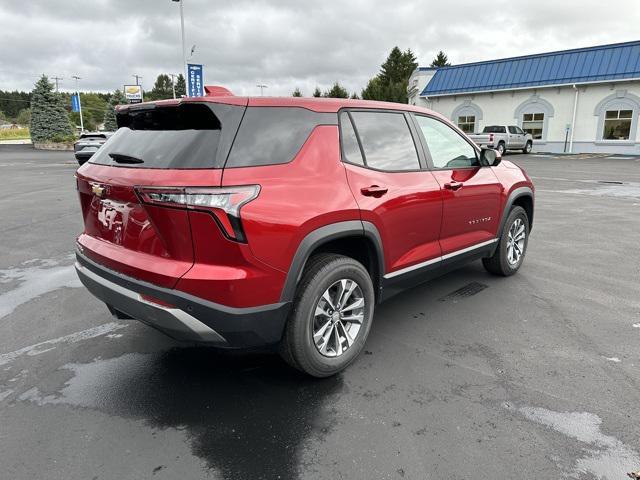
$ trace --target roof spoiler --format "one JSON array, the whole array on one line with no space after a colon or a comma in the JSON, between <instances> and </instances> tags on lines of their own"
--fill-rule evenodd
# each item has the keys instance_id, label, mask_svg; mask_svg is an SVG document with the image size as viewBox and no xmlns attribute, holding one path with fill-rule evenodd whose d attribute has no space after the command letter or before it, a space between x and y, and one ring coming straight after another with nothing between
<instances>
[{"instance_id":1,"label":"roof spoiler","mask_svg":"<svg viewBox=\"0 0 640 480\"><path fill-rule=\"evenodd\" d=\"M205 92L205 96L210 97L218 97L235 96L232 92L226 88L221 86L211 85L205 85L204 88Z\"/></svg>"}]
</instances>

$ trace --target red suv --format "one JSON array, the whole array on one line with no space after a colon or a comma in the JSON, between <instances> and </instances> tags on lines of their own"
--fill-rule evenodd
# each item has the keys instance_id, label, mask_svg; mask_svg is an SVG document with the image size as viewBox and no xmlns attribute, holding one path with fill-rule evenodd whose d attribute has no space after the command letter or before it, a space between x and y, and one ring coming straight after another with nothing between
<instances>
[{"instance_id":1,"label":"red suv","mask_svg":"<svg viewBox=\"0 0 640 480\"><path fill-rule=\"evenodd\" d=\"M533 219L534 187L524 171L492 150L481 150L445 118L428 110L402 104L336 99L216 97L212 96L124 106L117 109L118 130L76 174L85 228L77 240L77 273L84 284L118 318L135 318L174 337L225 347L277 346L288 363L317 378L331 375L346 367L361 351L371 327L375 305L398 292L472 260L481 259L488 272L504 276L514 274L522 264Z\"/></svg>"}]
</instances>

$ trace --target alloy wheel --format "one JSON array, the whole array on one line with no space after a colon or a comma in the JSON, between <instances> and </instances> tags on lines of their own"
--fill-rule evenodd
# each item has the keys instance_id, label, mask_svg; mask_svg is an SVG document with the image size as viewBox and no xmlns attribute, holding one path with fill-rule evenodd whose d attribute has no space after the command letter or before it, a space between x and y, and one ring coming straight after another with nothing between
<instances>
[{"instance_id":1,"label":"alloy wheel","mask_svg":"<svg viewBox=\"0 0 640 480\"><path fill-rule=\"evenodd\" d=\"M319 353L328 357L338 357L351 347L355 341L364 321L365 309L365 299L361 288L353 279L340 279L325 290L319 299L314 312L313 327L313 341Z\"/></svg>"},{"instance_id":2,"label":"alloy wheel","mask_svg":"<svg viewBox=\"0 0 640 480\"><path fill-rule=\"evenodd\" d=\"M524 249L526 236L526 229L523 221L521 218L517 218L511 226L508 233L507 248L507 260L510 266L516 266L520 261L524 253Z\"/></svg>"}]
</instances>

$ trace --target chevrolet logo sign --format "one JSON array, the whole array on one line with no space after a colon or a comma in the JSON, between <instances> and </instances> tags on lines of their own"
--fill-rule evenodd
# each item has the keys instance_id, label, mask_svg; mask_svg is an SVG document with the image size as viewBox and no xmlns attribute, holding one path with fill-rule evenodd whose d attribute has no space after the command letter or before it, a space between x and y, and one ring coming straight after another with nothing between
<instances>
[{"instance_id":1,"label":"chevrolet logo sign","mask_svg":"<svg viewBox=\"0 0 640 480\"><path fill-rule=\"evenodd\" d=\"M94 184L93 186L92 184L92 191L96 196L101 197L105 194L106 188L99 185Z\"/></svg>"}]
</instances>

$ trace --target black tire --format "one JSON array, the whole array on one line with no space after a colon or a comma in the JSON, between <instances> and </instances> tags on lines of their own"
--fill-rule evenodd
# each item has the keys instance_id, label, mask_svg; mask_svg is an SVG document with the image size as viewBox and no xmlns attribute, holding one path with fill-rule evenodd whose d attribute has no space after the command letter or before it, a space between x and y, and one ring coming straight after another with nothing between
<instances>
[{"instance_id":1,"label":"black tire","mask_svg":"<svg viewBox=\"0 0 640 480\"><path fill-rule=\"evenodd\" d=\"M375 296L372 281L364 266L352 258L334 254L319 254L311 257L308 261L297 289L292 309L290 313L280 347L280 352L285 361L295 368L309 375L321 378L336 374L353 362L363 348L371 326L374 309ZM326 290L341 279L353 280L360 288L365 303L362 323L352 345L339 356L331 357L321 354L313 340L314 313L320 298Z\"/></svg>"},{"instance_id":2,"label":"black tire","mask_svg":"<svg viewBox=\"0 0 640 480\"><path fill-rule=\"evenodd\" d=\"M532 150L532 142L528 140L524 148L523 149L523 153L525 154L529 154Z\"/></svg>"},{"instance_id":3,"label":"black tire","mask_svg":"<svg viewBox=\"0 0 640 480\"><path fill-rule=\"evenodd\" d=\"M500 154L500 155L504 155L504 154L506 151L505 143L501 141L498 145L496 149Z\"/></svg>"},{"instance_id":4,"label":"black tire","mask_svg":"<svg viewBox=\"0 0 640 480\"><path fill-rule=\"evenodd\" d=\"M511 210L506 221L497 247L492 257L484 258L482 260L483 265L487 271L495 275L506 276L512 275L518 271L524 260L528 244L529 234L529 221L525 210L519 206L514 206ZM517 262L513 265L508 259L508 251L509 233L511 228L518 219L523 223L525 236L523 250Z\"/></svg>"}]
</instances>

